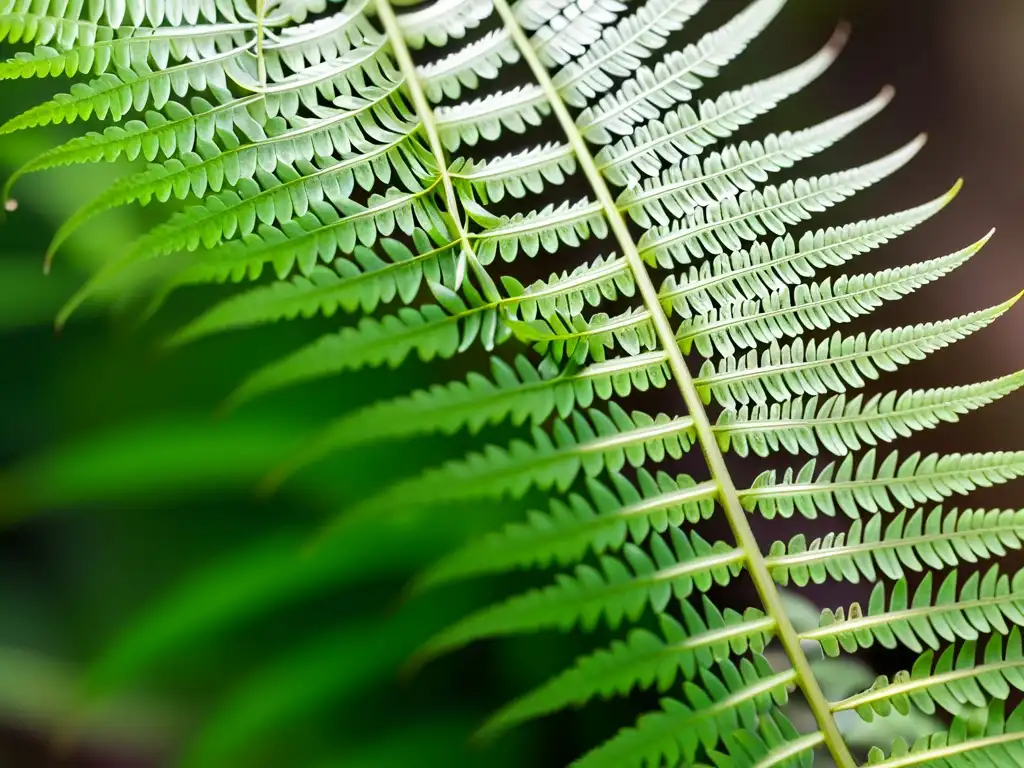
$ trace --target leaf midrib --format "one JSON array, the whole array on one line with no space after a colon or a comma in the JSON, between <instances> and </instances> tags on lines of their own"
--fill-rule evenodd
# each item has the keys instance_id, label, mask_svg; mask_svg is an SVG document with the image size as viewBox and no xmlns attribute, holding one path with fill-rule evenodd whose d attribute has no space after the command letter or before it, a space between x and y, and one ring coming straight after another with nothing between
<instances>
[{"instance_id":1,"label":"leaf midrib","mask_svg":"<svg viewBox=\"0 0 1024 768\"><path fill-rule=\"evenodd\" d=\"M894 622L909 622L916 618L926 617L930 619L937 613L967 612L972 609L1002 605L1008 603L1024 603L1024 596L1015 594L1007 583L1005 593L967 600L958 599L951 603L895 609L888 608L880 613L837 622L802 633L801 639L810 640L851 634L860 630L868 630L880 624L890 624ZM934 624L928 621L928 629L934 629Z\"/></svg>"},{"instance_id":2,"label":"leaf midrib","mask_svg":"<svg viewBox=\"0 0 1024 768\"><path fill-rule=\"evenodd\" d=\"M711 427L710 422L652 282L636 245L587 144L561 99L546 68L540 60L506 0L494 0L495 8L537 80L543 88L554 112L576 154L577 160L605 209L605 214L634 276L640 293L652 317L663 348L667 352L674 379L690 414L713 479L720 485L719 501L728 519L738 546L744 551L747 568L769 616L777 621L777 635L793 665L792 675L800 684L828 746L839 768L854 768L855 762L829 710L828 703L814 675L797 633L787 615L776 585L766 567L762 555Z\"/></svg>"},{"instance_id":3,"label":"leaf midrib","mask_svg":"<svg viewBox=\"0 0 1024 768\"><path fill-rule=\"evenodd\" d=\"M816 561L840 557L854 557L859 554L876 552L881 550L910 548L915 549L920 545L966 539L983 538L1013 531L1019 537L1024 538L1024 522L1009 527L1005 521L997 519L993 525L985 527L928 533L908 537L884 538L877 541L861 541L856 544L835 545L767 558L768 568L793 568L814 563ZM1001 539L999 544L1005 548L1009 548ZM915 550L915 557L921 558Z\"/></svg>"},{"instance_id":4,"label":"leaf midrib","mask_svg":"<svg viewBox=\"0 0 1024 768\"><path fill-rule=\"evenodd\" d=\"M1024 667L1024 658L1018 659L1007 659L980 665L953 669L937 675L931 673L926 677L912 678L903 682L893 683L852 696L833 704L833 712L846 711L881 701L886 701L904 694L911 695L915 693L961 680L980 677L990 673L998 673L1006 670Z\"/></svg>"}]
</instances>

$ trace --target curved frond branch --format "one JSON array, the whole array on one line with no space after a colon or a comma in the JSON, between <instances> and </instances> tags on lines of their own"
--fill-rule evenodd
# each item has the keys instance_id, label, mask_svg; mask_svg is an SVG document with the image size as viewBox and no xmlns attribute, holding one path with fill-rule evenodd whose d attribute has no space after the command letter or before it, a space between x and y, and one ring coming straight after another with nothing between
<instances>
[{"instance_id":1,"label":"curved frond branch","mask_svg":"<svg viewBox=\"0 0 1024 768\"><path fill-rule=\"evenodd\" d=\"M691 684L683 687L690 704L666 697L661 702L661 710L641 716L634 727L623 729L614 737L573 764L573 768L639 768L645 765L671 763L681 755L684 764L695 764L700 749L713 750L724 734L731 734L744 725L752 730L756 729L761 714L776 710L788 700L788 687L800 681L796 669L776 673L764 657L757 655L750 659L741 659L738 665L730 661L700 671L698 679L702 685ZM738 712L743 712L747 715L742 721Z\"/></svg>"},{"instance_id":2,"label":"curved frond branch","mask_svg":"<svg viewBox=\"0 0 1024 768\"><path fill-rule=\"evenodd\" d=\"M818 77L835 61L846 42L848 30L842 26L820 52L803 63L777 75L701 103L696 109L685 103L662 118L650 120L613 144L604 147L596 156L597 167L613 182L625 186L635 185L642 177L656 175L666 163L678 163L688 155L698 155L707 147L732 134L740 127L775 108L781 101L798 92Z\"/></svg>"},{"instance_id":3,"label":"curved frond branch","mask_svg":"<svg viewBox=\"0 0 1024 768\"><path fill-rule=\"evenodd\" d=\"M821 584L829 581L876 582L882 575L893 580L901 579L909 572L921 572L929 568L939 570L965 563L977 563L1024 547L1024 511L971 509L943 511L940 506L930 512L901 510L894 518L887 513L877 513L865 520L855 520L848 531L830 534L808 542L803 534L795 535L788 544L778 541L772 545L767 562L778 583L785 586L791 583L801 587L810 583Z\"/></svg>"},{"instance_id":4,"label":"curved frond branch","mask_svg":"<svg viewBox=\"0 0 1024 768\"><path fill-rule=\"evenodd\" d=\"M816 460L812 459L801 467L786 469L779 483L776 470L768 470L759 476L752 487L740 493L747 508L769 519L779 516L789 518L796 512L811 520L821 514L831 517L840 511L852 519L859 519L861 510L873 513L879 511L895 513L897 504L910 508L929 502L940 502L950 495L964 495L979 487L989 487L1024 475L1024 452L1010 452L931 454L912 453L900 462L899 451L892 451L880 460L873 447L858 459L849 453L842 461L827 463L815 477Z\"/></svg>"},{"instance_id":5,"label":"curved frond branch","mask_svg":"<svg viewBox=\"0 0 1024 768\"><path fill-rule=\"evenodd\" d=\"M742 457L752 453L766 458L781 450L794 454L805 453L817 455L821 449L838 456L910 435L919 430L933 428L942 422L955 422L962 415L991 403L1019 389L1024 383L1024 372L997 379L967 386L923 390L891 391L873 396L865 402L861 394L849 399L844 395L835 395L819 404L817 397L797 398L768 406L745 406L736 411L723 411L715 427L723 450L732 450Z\"/></svg>"},{"instance_id":6,"label":"curved frond branch","mask_svg":"<svg viewBox=\"0 0 1024 768\"><path fill-rule=\"evenodd\" d=\"M637 247L592 154L557 91L546 68L534 50L506 0L494 0L496 8L536 79L543 87L553 110L574 149L578 161L601 204L624 257L634 274L639 292L654 322L662 349L668 352L672 373L694 425L695 431L713 478L720 486L719 498L739 547L748 554L747 566L759 595L768 612L777 621L777 634L793 665L798 680L839 768L854 768L854 760L828 708L828 703L812 671L797 634L787 616L775 584L761 557L753 554L759 552L756 539L713 433L711 424L678 345L672 328L661 306L657 292Z\"/></svg>"},{"instance_id":7,"label":"curved frond branch","mask_svg":"<svg viewBox=\"0 0 1024 768\"><path fill-rule=\"evenodd\" d=\"M1018 705L1008 718L1004 717L1002 704L994 701L989 707L987 718L979 730L976 719L966 715L955 718L949 731L922 738L910 747L903 740L897 741L888 759L878 747L871 750L866 768L913 768L920 766L951 768L998 768L1021 764L1024 759L1024 705Z\"/></svg>"},{"instance_id":8,"label":"curved frond branch","mask_svg":"<svg viewBox=\"0 0 1024 768\"><path fill-rule=\"evenodd\" d=\"M773 340L763 352L753 349L738 358L727 356L716 365L710 360L706 361L697 380L699 390L709 403L712 398L728 409L747 403L765 404L770 399L785 401L795 396L845 392L848 387L864 387L867 379L873 380L915 360L920 360L988 326L1019 302L1021 294L997 306L947 320L873 331L845 337L837 331L830 338L806 341L798 339L784 347Z\"/></svg>"},{"instance_id":9,"label":"curved frond branch","mask_svg":"<svg viewBox=\"0 0 1024 768\"><path fill-rule=\"evenodd\" d=\"M472 269L478 280L486 298L490 301L496 301L499 297L496 286L478 260L465 228L456 192L453 185L434 113L420 80L420 75L405 43L404 31L388 0L375 0L375 6L389 39L393 53L404 76L405 82L436 162L437 171L441 180L445 202L452 226L458 235L461 247L454 288L458 290L461 286L466 269Z\"/></svg>"},{"instance_id":10,"label":"curved frond branch","mask_svg":"<svg viewBox=\"0 0 1024 768\"><path fill-rule=\"evenodd\" d=\"M624 546L620 556L604 555L598 558L598 567L585 564L578 566L571 575L561 574L553 584L511 598L502 603L478 611L436 635L423 646L417 657L422 662L482 639L545 629L567 630L577 625L590 629L602 620L614 629L625 620L635 621L648 607L661 614L672 599L682 602L695 592L704 593L716 585L725 586L742 570L744 553L721 542L709 543L695 533L685 534L676 528L670 528L667 537L653 533L648 543L650 552L628 543Z\"/></svg>"},{"instance_id":11,"label":"curved frond branch","mask_svg":"<svg viewBox=\"0 0 1024 768\"><path fill-rule=\"evenodd\" d=\"M688 156L656 177L645 179L641 187L629 187L620 194L618 202L641 227L652 227L652 219L663 225L712 202L721 202L744 191L753 191L756 182L765 180L768 173L791 167L801 160L811 157L838 142L879 113L892 99L894 89L886 88L873 100L857 108L804 130L770 135L760 141L732 145L701 160L699 156Z\"/></svg>"},{"instance_id":12,"label":"curved frond branch","mask_svg":"<svg viewBox=\"0 0 1024 768\"><path fill-rule=\"evenodd\" d=\"M676 103L690 100L695 89L702 86L707 79L717 76L719 70L740 54L780 11L786 0L756 0L735 16L728 23L680 51L671 52L653 66L643 66L613 94L605 95L598 103L583 110L577 120L580 131L587 140L599 144L611 143L616 135L629 135L637 122L645 118L652 119Z\"/></svg>"},{"instance_id":13,"label":"curved frond branch","mask_svg":"<svg viewBox=\"0 0 1024 768\"><path fill-rule=\"evenodd\" d=\"M985 707L990 698L1004 701L1012 691L1024 689L1024 659L1020 629L1015 626L1005 640L999 635L992 635L979 658L977 652L978 642L966 641L958 650L949 645L936 659L935 651L925 651L915 663L912 670L899 673L890 680L883 676L868 690L832 704L835 712L855 710L868 723L877 715L884 716L894 709L905 714L913 706L926 714L934 714L937 706L955 715L966 706Z\"/></svg>"},{"instance_id":14,"label":"curved frond branch","mask_svg":"<svg viewBox=\"0 0 1024 768\"><path fill-rule=\"evenodd\" d=\"M688 601L680 603L682 622L666 614L659 615L660 634L641 628L631 630L627 637L576 661L573 666L534 690L512 702L493 715L481 729L481 736L491 737L520 723L571 707L579 707L592 699L628 695L632 690L656 687L660 693L667 693L681 676L684 680L694 680L701 671L742 652L762 653L773 633L774 621L752 608L741 614L729 609L721 611L706 596L702 596L702 611Z\"/></svg>"},{"instance_id":15,"label":"curved frond branch","mask_svg":"<svg viewBox=\"0 0 1024 768\"><path fill-rule=\"evenodd\" d=\"M631 392L666 386L670 378L665 353L655 352L630 358L614 359L572 371L558 371L550 359L545 359L539 366L518 355L511 366L497 357L491 360L492 380L478 374L470 374L466 381L440 385L365 407L338 419L316 435L301 451L275 470L266 482L273 488L295 471L336 451L349 450L362 445L432 433L451 434L463 428L475 434L486 426L508 420L517 425L524 423L539 425L554 413L565 420L575 409L589 407L597 401L626 396Z\"/></svg>"},{"instance_id":16,"label":"curved frond branch","mask_svg":"<svg viewBox=\"0 0 1024 768\"><path fill-rule=\"evenodd\" d=\"M588 48L584 55L570 62L552 77L552 81L561 96L569 105L584 107L589 99L613 86L612 78L630 75L642 59L647 58L664 45L669 34L677 31L706 4L708 0L648 0L630 16L623 18L616 26L606 28L601 38ZM771 0L778 5L781 0Z\"/></svg>"},{"instance_id":17,"label":"curved frond branch","mask_svg":"<svg viewBox=\"0 0 1024 768\"><path fill-rule=\"evenodd\" d=\"M692 524L711 517L714 511L715 483L708 481L697 483L686 474L673 477L662 471L655 476L641 467L635 485L617 472L610 473L610 482L587 478L586 493L570 493L565 500L552 498L549 512L531 512L525 523L513 523L454 552L421 575L412 586L416 592L447 583L518 568L556 564L566 565L580 561L588 551L599 555L620 549L628 542L641 546L652 533L662 534L687 522Z\"/></svg>"}]
</instances>

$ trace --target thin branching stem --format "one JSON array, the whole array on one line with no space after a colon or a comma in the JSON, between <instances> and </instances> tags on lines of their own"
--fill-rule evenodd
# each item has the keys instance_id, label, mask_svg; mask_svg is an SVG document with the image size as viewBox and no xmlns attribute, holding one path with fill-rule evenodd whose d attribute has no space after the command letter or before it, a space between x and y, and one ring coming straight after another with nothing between
<instances>
[{"instance_id":1,"label":"thin branching stem","mask_svg":"<svg viewBox=\"0 0 1024 768\"><path fill-rule=\"evenodd\" d=\"M746 552L747 567L759 595L768 613L776 622L776 634L789 658L800 686L815 717L827 747L839 768L855 768L856 764L833 718L829 702L822 692L800 643L800 638L787 616L778 590L769 572L716 439L710 422L667 317L661 306L656 289L625 221L584 139L537 54L506 0L494 0L495 7L511 36L544 92L576 155L577 160L600 202L623 255L631 270L660 342L668 355L668 361L681 395L694 424L694 428L713 479L719 486L719 500L738 544Z\"/></svg>"},{"instance_id":2,"label":"thin branching stem","mask_svg":"<svg viewBox=\"0 0 1024 768\"><path fill-rule=\"evenodd\" d=\"M267 75L265 58L264 54L265 18L266 0L257 0L256 52L258 72L258 79L261 87L267 86Z\"/></svg>"},{"instance_id":3,"label":"thin branching stem","mask_svg":"<svg viewBox=\"0 0 1024 768\"><path fill-rule=\"evenodd\" d=\"M438 129L435 115L421 83L417 69L403 35L397 18L389 0L374 0L377 12L389 40L393 53L405 80L409 96L419 117L437 168L437 172L442 184L445 202L451 221L462 247L456 272L455 289L459 289L467 266L472 269L479 279L480 287L488 301L495 302L500 299L496 285L489 277L478 259L462 220L461 210L448 167L448 163Z\"/></svg>"}]
</instances>

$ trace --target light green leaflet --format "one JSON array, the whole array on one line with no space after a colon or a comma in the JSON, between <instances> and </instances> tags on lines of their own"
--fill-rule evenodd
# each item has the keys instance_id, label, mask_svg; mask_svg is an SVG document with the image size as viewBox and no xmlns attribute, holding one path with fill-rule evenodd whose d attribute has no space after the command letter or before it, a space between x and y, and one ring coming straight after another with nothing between
<instances>
[{"instance_id":1,"label":"light green leaflet","mask_svg":"<svg viewBox=\"0 0 1024 768\"><path fill-rule=\"evenodd\" d=\"M900 171L925 146L922 136L867 163L803 178L791 170L867 124L893 98L893 89L818 124L735 137L824 74L846 43L844 26L817 52L733 90L714 89L715 80L780 13L786 0L750 0L723 26L697 37L690 29L707 0L438 0L399 7L386 0L150 0L0 0L0 38L24 49L0 68L0 78L75 76L71 90L3 124L0 134L95 117L112 123L27 161L12 179L65 165L142 158L149 164L86 204L58 233L49 256L82 224L117 206L177 200L185 207L133 245L117 250L62 311L57 322L114 279L141 286L143 275L162 274L150 310L172 291L207 282L252 282L175 333L170 345L316 315L333 319L336 329L260 366L231 396L231 405L313 380L418 360L432 364L434 384L345 411L265 480L270 489L310 462L384 442L467 433L478 444L461 457L413 474L394 466L393 481L350 503L318 535L327 538L478 513L497 502L522 501L532 512L454 551L417 579L413 593L464 579L542 565L562 569L549 584L472 613L426 643L419 662L483 638L605 624L624 636L495 714L484 729L491 734L567 707L658 685L661 705L579 759L587 768L672 765L756 768L810 766L817 755L840 768L856 767L851 716L868 725L910 713L949 712L952 723L912 742L880 736L864 759L883 768L1004 766L1024 763L1024 708L1005 714L1002 703L1024 687L1021 658L1024 576L988 562L1022 546L1022 511L946 506L948 499L1024 475L1024 452L918 453L893 444L1005 398L1021 386L1023 374L987 375L981 382L874 388L874 381L984 329L1012 307L1017 295L992 308L963 307L940 320L865 331L842 327L946 277L977 254L991 237L912 263L888 260L888 245L943 210L961 187L902 211L822 229L805 222ZM914 667L841 699L831 693L815 651L842 657L875 643L920 654ZM866 607L825 608L816 624L791 619L781 587L874 581ZM746 579L756 589L756 604L740 610L715 604L716 588ZM752 483L733 475L736 456L774 460ZM243 738L213 726L192 754ZM789 717L791 697L807 708L815 725L798 730ZM804 518L834 524L829 533L799 533ZM692 477L671 463L699 450ZM311 639L314 655L348 645ZM696 526L710 519L729 527L712 535ZM525 280L527 259L550 278ZM641 409L630 398L660 389Z\"/></svg>"}]
</instances>

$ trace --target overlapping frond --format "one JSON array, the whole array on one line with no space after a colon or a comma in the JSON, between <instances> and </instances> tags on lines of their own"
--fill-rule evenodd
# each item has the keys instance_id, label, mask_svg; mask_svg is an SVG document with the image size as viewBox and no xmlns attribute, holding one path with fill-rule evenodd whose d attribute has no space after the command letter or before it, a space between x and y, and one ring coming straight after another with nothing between
<instances>
[{"instance_id":1,"label":"overlapping frond","mask_svg":"<svg viewBox=\"0 0 1024 768\"><path fill-rule=\"evenodd\" d=\"M171 336L171 346L280 321L330 317L334 330L266 363L235 390L231 404L318 379L385 365L399 370L411 357L433 362L430 384L344 412L267 481L273 486L313 460L407 438L459 434L475 446L464 455L421 470L389 465L389 483L350 503L321 535L343 535L347 522L430 524L436 514L484 513L492 501L521 500L531 512L451 552L415 580L413 594L466 579L539 566L559 570L545 586L479 610L431 639L419 661L484 638L602 624L625 634L499 711L483 728L485 735L589 701L657 687L661 706L581 758L583 768L676 765L753 768L808 766L825 751L839 768L855 768L845 729L851 711L868 723L895 713L947 711L955 717L949 731L871 751L869 763L883 768L1004 766L1021 763L1021 709L1006 717L996 703L1024 688L1022 578L989 563L1024 543L1021 512L933 505L1024 475L1024 452L912 453L886 444L958 419L1019 389L1021 373L975 383L870 389L876 379L987 327L1019 299L947 320L848 333L832 330L953 272L989 240L926 262L841 270L933 217L960 189L900 212L822 229L803 223L896 172L923 148L923 136L879 160L843 171L786 179L786 172L867 124L894 97L891 87L861 106L798 131L757 130L761 140L729 140L826 72L846 42L844 25L818 53L780 73L707 96L715 79L781 12L786 0L752 0L727 22L677 50L666 50L707 0L436 0L399 8L387 0L146 0L0 0L0 41L29 47L0 65L0 78L77 77L68 91L0 125L0 134L86 120L112 123L29 159L8 181L65 165L141 160L147 163L89 201L59 230L47 257L92 218L125 204L181 201L178 210L135 243L118 249L63 310L58 322L108 284L160 266L152 309L170 292L209 282L262 281L215 305ZM913 669L831 702L811 658L817 645L831 658L877 644L921 653ZM778 587L875 582L866 608L826 609L816 623L792 619ZM772 534L781 519L849 518L832 532ZM737 585L742 575L756 588L757 605L723 608L714 586ZM739 483L734 457L779 458L803 456ZM657 388L659 413L634 410L627 399ZM797 730L787 710L792 693L814 715ZM696 528L709 521L727 524L726 538ZM685 456L698 468L681 474L670 463Z\"/></svg>"},{"instance_id":2,"label":"overlapping frond","mask_svg":"<svg viewBox=\"0 0 1024 768\"><path fill-rule=\"evenodd\" d=\"M976 640L981 634L994 630L1006 635L1012 626L1024 624L1021 584L1024 579L1019 572L1011 577L994 566L983 573L972 573L959 588L957 570L949 571L935 592L933 574L928 572L916 590L911 591L905 579L897 580L887 595L886 585L878 584L873 590L866 610L855 604L847 611L824 611L819 629L804 633L804 637L821 643L826 653L833 655L878 643L891 649L900 644L920 652L927 648L935 649L959 639Z\"/></svg>"},{"instance_id":3,"label":"overlapping frond","mask_svg":"<svg viewBox=\"0 0 1024 768\"><path fill-rule=\"evenodd\" d=\"M860 512L895 511L895 502L907 508L924 503L941 501L951 494L965 494L980 486L988 486L1018 477L1024 470L1024 452L1004 452L965 454L912 454L900 461L898 450L889 453L880 461L874 448L861 457L847 456L839 462L828 462L816 473L816 461L812 460L798 468L787 469L780 475L770 469L758 477L748 498L749 504L766 517L802 515L811 519L820 515L833 516L840 512L854 519L860 518Z\"/></svg>"},{"instance_id":4,"label":"overlapping frond","mask_svg":"<svg viewBox=\"0 0 1024 768\"><path fill-rule=\"evenodd\" d=\"M834 60L845 43L846 33L841 30L819 54L797 67L734 92L726 92L714 100L703 101L696 110L685 102L660 118L650 119L613 144L605 147L596 155L597 162L609 180L622 186L628 186L644 176L657 174L666 163L677 163L688 155L698 155L705 148L728 136L803 88L823 73ZM605 115L622 108L616 105L594 115L594 122L601 122ZM658 107L659 112L674 103L673 99ZM581 132L586 135L588 126L583 126ZM645 102L651 97L641 96L641 100ZM631 103L625 109L635 109Z\"/></svg>"},{"instance_id":5,"label":"overlapping frond","mask_svg":"<svg viewBox=\"0 0 1024 768\"><path fill-rule=\"evenodd\" d=\"M979 644L973 641L964 642L958 649L949 645L939 656L930 650L923 653L908 672L897 674L890 680L883 675L869 690L838 703L836 711L855 710L870 721L875 715L885 715L893 709L908 712L911 705L926 713L934 712L938 706L954 715L969 707L985 707L990 699L1005 700L1013 690L1022 691L1024 680L1021 671L1024 666L1020 630L1015 626L1005 639L997 635L990 638L979 657Z\"/></svg>"},{"instance_id":6,"label":"overlapping frond","mask_svg":"<svg viewBox=\"0 0 1024 768\"><path fill-rule=\"evenodd\" d=\"M948 731L920 739L910 746L903 740L896 741L888 758L883 750L876 748L871 751L868 764L874 768L909 768L913 766L934 766L938 768L959 768L965 765L981 768L996 768L1019 763L1024 757L1024 706L1018 705L1007 717L1002 706L994 702L988 706L984 723L968 715L956 717Z\"/></svg>"},{"instance_id":7,"label":"overlapping frond","mask_svg":"<svg viewBox=\"0 0 1024 768\"><path fill-rule=\"evenodd\" d=\"M494 733L526 720L574 706L581 706L592 698L622 696L635 689L655 687L663 694L671 689L678 679L693 680L700 669L707 669L737 653L763 651L771 637L774 622L752 607L743 614L730 610L721 611L704 595L699 609L687 601L681 602L682 622L666 614L659 615L660 634L639 628L630 631L626 639L578 660L573 667L499 711L486 723L485 732Z\"/></svg>"},{"instance_id":8,"label":"overlapping frond","mask_svg":"<svg viewBox=\"0 0 1024 768\"><path fill-rule=\"evenodd\" d=\"M865 521L857 518L846 533L832 534L808 542L801 533L787 543L776 541L767 559L768 566L779 583L785 585L791 582L801 586L811 582L877 580L880 574L890 579L901 579L909 572L919 572L927 568L938 570L964 563L975 563L984 559L1001 556L1022 546L1024 515L1010 510L951 510L945 513L940 506L928 512L918 509L908 516L906 509L892 517L884 513L875 513Z\"/></svg>"}]
</instances>

